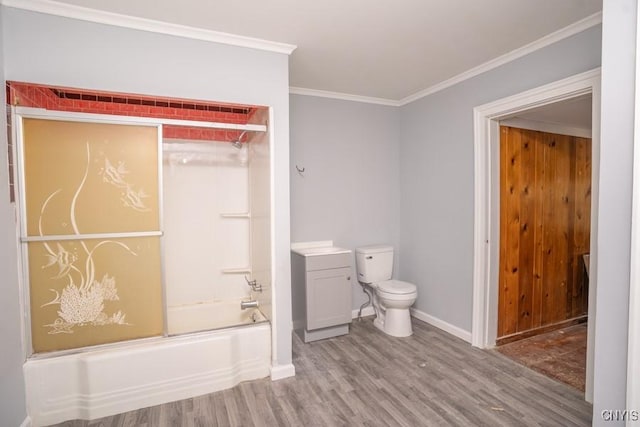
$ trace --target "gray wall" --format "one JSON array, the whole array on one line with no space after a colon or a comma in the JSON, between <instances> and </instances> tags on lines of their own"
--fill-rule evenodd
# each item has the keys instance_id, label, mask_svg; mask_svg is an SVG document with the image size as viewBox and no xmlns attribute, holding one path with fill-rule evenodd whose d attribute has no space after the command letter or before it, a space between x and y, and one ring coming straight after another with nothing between
<instances>
[{"instance_id":1,"label":"gray wall","mask_svg":"<svg viewBox=\"0 0 640 427\"><path fill-rule=\"evenodd\" d=\"M0 81L3 85L0 95L0 273L0 340L2 349L0 354L0 425L7 426L18 426L26 419L26 408L22 365L24 361L20 315L19 290L17 276L18 269L16 247L16 229L14 208L9 199L7 146L6 119L4 80L4 58L2 48L3 34L0 30ZM0 21L4 12L0 7Z\"/></svg>"},{"instance_id":2,"label":"gray wall","mask_svg":"<svg viewBox=\"0 0 640 427\"><path fill-rule=\"evenodd\" d=\"M471 331L472 315L473 223L474 219L473 112L474 107L600 66L600 26L590 29L463 82L401 107L400 185L401 190L400 279L416 283L418 287L417 309L467 331Z\"/></svg>"},{"instance_id":3,"label":"gray wall","mask_svg":"<svg viewBox=\"0 0 640 427\"><path fill-rule=\"evenodd\" d=\"M291 242L333 240L336 245L354 250L358 246L377 244L391 244L398 250L399 236L399 108L317 97L295 95L290 96L291 124ZM357 281L353 279L353 309L358 308L366 299ZM295 165L306 168L302 177L296 170Z\"/></svg>"},{"instance_id":4,"label":"gray wall","mask_svg":"<svg viewBox=\"0 0 640 427\"><path fill-rule=\"evenodd\" d=\"M626 391L628 326L628 310L630 275L631 202L632 196L634 133L634 105L636 34L636 12L637 2L633 0L605 0L603 5L601 129L600 178L598 213L599 224L597 279L598 286L597 293L595 336L593 421L594 425L625 424L606 422L600 413L605 409L616 410L625 409Z\"/></svg>"},{"instance_id":5,"label":"gray wall","mask_svg":"<svg viewBox=\"0 0 640 427\"><path fill-rule=\"evenodd\" d=\"M274 120L271 124L274 130L275 176L275 301L278 310L274 332L277 338L277 347L273 353L277 365L291 364L290 262L289 251L289 124L288 55L280 54L92 23L4 7L2 26L4 32L5 74L6 79L46 84L174 97L264 105L273 106Z\"/></svg>"}]
</instances>

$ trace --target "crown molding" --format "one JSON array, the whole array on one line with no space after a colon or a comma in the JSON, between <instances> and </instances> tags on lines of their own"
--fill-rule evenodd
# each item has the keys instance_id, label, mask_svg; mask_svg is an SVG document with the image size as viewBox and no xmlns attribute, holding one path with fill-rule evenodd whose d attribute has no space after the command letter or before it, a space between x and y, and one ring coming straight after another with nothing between
<instances>
[{"instance_id":1,"label":"crown molding","mask_svg":"<svg viewBox=\"0 0 640 427\"><path fill-rule=\"evenodd\" d=\"M547 35L535 41L457 75L399 100L371 97L335 92L296 87L290 87L290 93L295 94L330 98L360 102L394 106L402 106L447 88L512 61L595 26L602 23L602 12L598 12L568 26Z\"/></svg>"},{"instance_id":2,"label":"crown molding","mask_svg":"<svg viewBox=\"0 0 640 427\"><path fill-rule=\"evenodd\" d=\"M296 49L295 45L237 35L159 21L102 11L50 0L0 0L0 5L8 7L103 24L212 42L290 55ZM434 85L399 100L373 97L290 86L290 93L295 94L328 98L391 106L402 106L447 88L512 61L602 23L602 12L598 12L535 41Z\"/></svg>"},{"instance_id":3,"label":"crown molding","mask_svg":"<svg viewBox=\"0 0 640 427\"><path fill-rule=\"evenodd\" d=\"M291 94L311 96L336 99L350 101L382 105L400 107L400 101L382 98L364 96L344 93L297 87L289 87L289 93Z\"/></svg>"},{"instance_id":4,"label":"crown molding","mask_svg":"<svg viewBox=\"0 0 640 427\"><path fill-rule=\"evenodd\" d=\"M408 96L399 101L399 105L405 105L471 78L529 54L569 37L602 23L602 12L598 12L568 26L547 35L537 40L498 57L432 86Z\"/></svg>"},{"instance_id":5,"label":"crown molding","mask_svg":"<svg viewBox=\"0 0 640 427\"><path fill-rule=\"evenodd\" d=\"M276 42L198 28L109 12L48 0L0 0L0 5L25 10L91 22L139 30L205 41L290 55L296 47L295 45Z\"/></svg>"}]
</instances>

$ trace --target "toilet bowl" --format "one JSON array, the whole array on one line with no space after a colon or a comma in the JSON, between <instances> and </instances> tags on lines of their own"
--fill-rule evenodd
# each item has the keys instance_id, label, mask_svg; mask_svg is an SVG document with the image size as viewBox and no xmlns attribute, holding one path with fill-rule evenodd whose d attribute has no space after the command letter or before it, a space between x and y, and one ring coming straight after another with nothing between
<instances>
[{"instance_id":1,"label":"toilet bowl","mask_svg":"<svg viewBox=\"0 0 640 427\"><path fill-rule=\"evenodd\" d=\"M414 284L397 280L391 280L393 263L393 247L387 246L370 246L356 249L356 264L359 281L372 289L374 294L373 303L376 314L374 325L386 334L396 337L406 337L412 335L412 326L409 308L417 300L417 289Z\"/></svg>"},{"instance_id":2,"label":"toilet bowl","mask_svg":"<svg viewBox=\"0 0 640 427\"><path fill-rule=\"evenodd\" d=\"M374 292L374 304L376 304L377 315L374 321L374 326L391 336L400 337L406 337L412 335L412 327L409 308L411 307L417 298L417 290L415 285L406 282L394 281L387 281L373 284Z\"/></svg>"}]
</instances>

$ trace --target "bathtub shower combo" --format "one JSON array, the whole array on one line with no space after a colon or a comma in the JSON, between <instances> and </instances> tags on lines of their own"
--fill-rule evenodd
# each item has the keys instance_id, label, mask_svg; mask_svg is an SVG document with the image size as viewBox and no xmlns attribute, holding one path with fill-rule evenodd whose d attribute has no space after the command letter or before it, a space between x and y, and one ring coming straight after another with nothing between
<instances>
[{"instance_id":1,"label":"bathtub shower combo","mask_svg":"<svg viewBox=\"0 0 640 427\"><path fill-rule=\"evenodd\" d=\"M265 107L228 108L242 118L234 123L67 112L13 106L11 118L17 168L16 175L25 318L25 352L29 355L24 367L29 416L34 425L45 425L71 419L91 419L221 390L245 380L269 376L271 366L272 272L271 237L271 140L267 126L270 110ZM212 109L203 103L205 112Z\"/></svg>"}]
</instances>

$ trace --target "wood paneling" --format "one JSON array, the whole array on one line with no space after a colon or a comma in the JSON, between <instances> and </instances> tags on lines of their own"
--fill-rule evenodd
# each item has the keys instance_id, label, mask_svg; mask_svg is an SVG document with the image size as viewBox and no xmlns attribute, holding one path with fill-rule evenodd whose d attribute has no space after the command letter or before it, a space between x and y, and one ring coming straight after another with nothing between
<instances>
[{"instance_id":1,"label":"wood paneling","mask_svg":"<svg viewBox=\"0 0 640 427\"><path fill-rule=\"evenodd\" d=\"M514 128L503 126L501 130L500 153L501 176L500 181L500 256L498 338L546 326L583 315L587 310L586 280L581 256L589 251L591 188L591 139Z\"/></svg>"}]
</instances>

